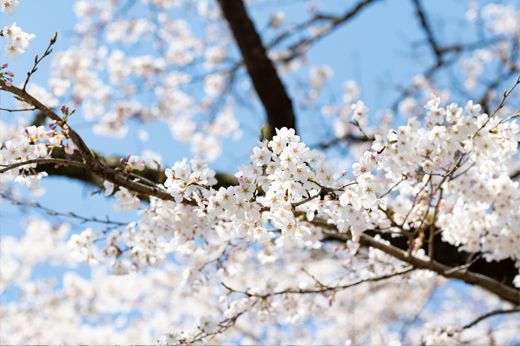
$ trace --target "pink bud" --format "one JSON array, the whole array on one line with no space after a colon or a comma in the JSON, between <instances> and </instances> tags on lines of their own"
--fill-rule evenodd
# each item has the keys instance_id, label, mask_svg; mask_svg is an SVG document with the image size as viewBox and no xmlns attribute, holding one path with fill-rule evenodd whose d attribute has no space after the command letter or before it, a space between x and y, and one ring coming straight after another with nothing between
<instances>
[{"instance_id":1,"label":"pink bud","mask_svg":"<svg viewBox=\"0 0 520 346\"><path fill-rule=\"evenodd\" d=\"M8 71L9 72L5 72L5 74L11 77L14 77L14 74L12 72Z\"/></svg>"},{"instance_id":2,"label":"pink bud","mask_svg":"<svg viewBox=\"0 0 520 346\"><path fill-rule=\"evenodd\" d=\"M121 164L124 164L125 162L123 158L121 158L120 161Z\"/></svg>"},{"instance_id":3,"label":"pink bud","mask_svg":"<svg viewBox=\"0 0 520 346\"><path fill-rule=\"evenodd\" d=\"M2 69L7 68L8 67L8 63L5 63L2 67Z\"/></svg>"},{"instance_id":4,"label":"pink bud","mask_svg":"<svg viewBox=\"0 0 520 346\"><path fill-rule=\"evenodd\" d=\"M344 170L342 173L342 177L346 175L347 175L347 170Z\"/></svg>"},{"instance_id":5,"label":"pink bud","mask_svg":"<svg viewBox=\"0 0 520 346\"><path fill-rule=\"evenodd\" d=\"M13 80L10 78L6 80L5 83L7 86L12 86Z\"/></svg>"},{"instance_id":6,"label":"pink bud","mask_svg":"<svg viewBox=\"0 0 520 346\"><path fill-rule=\"evenodd\" d=\"M64 105L61 106L61 111L64 112L66 108L66 106Z\"/></svg>"}]
</instances>

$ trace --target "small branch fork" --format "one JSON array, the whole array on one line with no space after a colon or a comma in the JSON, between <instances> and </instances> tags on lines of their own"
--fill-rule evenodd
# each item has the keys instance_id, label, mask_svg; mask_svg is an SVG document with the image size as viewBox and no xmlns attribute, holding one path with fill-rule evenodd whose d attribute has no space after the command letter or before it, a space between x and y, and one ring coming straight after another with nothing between
<instances>
[{"instance_id":1,"label":"small branch fork","mask_svg":"<svg viewBox=\"0 0 520 346\"><path fill-rule=\"evenodd\" d=\"M300 24L287 33L282 34L269 45L269 48L277 44L287 37L319 21L327 21L331 23L325 30L320 30L316 35L303 39L287 48L290 53L289 55L284 57L278 61L287 63L302 53L302 48L307 47L316 42L320 39L331 33L334 29L348 21L359 13L367 6L380 0L365 0L360 2L353 8L341 16L336 16L324 14L318 14L306 22Z\"/></svg>"}]
</instances>

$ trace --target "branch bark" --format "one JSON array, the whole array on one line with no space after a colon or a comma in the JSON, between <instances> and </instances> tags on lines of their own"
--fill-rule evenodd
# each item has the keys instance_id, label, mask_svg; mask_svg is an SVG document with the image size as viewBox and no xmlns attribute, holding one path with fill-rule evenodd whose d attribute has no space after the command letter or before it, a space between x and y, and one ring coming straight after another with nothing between
<instances>
[{"instance_id":1,"label":"branch bark","mask_svg":"<svg viewBox=\"0 0 520 346\"><path fill-rule=\"evenodd\" d=\"M451 267L447 266L436 261L424 260L417 257L411 256L405 251L393 245L388 245L378 241L368 234L362 233L360 238L360 242L363 246L376 248L404 262L411 264L417 269L425 269L433 271L447 278L452 278L461 280L472 285L477 285L490 291L507 300L516 304L520 304L520 290L516 289L482 274L468 271L450 271ZM339 233L336 230L331 232L326 232L327 235L340 240L345 241L350 239L350 235ZM331 226L325 222L323 222L318 225L322 227L327 226L330 230Z\"/></svg>"},{"instance_id":2,"label":"branch bark","mask_svg":"<svg viewBox=\"0 0 520 346\"><path fill-rule=\"evenodd\" d=\"M274 129L285 127L296 129L296 121L292 102L274 66L272 61L268 58L266 50L256 29L248 14L244 4L242 0L218 0L224 16L228 23L237 43L242 55L249 75L257 93L266 111L267 120L266 137L271 138L274 134Z\"/></svg>"}]
</instances>

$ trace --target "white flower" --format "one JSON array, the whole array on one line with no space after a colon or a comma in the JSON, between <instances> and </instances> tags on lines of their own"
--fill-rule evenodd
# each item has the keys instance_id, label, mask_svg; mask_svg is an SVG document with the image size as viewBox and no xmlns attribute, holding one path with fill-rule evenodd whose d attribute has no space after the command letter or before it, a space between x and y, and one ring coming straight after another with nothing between
<instances>
[{"instance_id":1,"label":"white flower","mask_svg":"<svg viewBox=\"0 0 520 346\"><path fill-rule=\"evenodd\" d=\"M140 171L144 170L145 166L145 161L138 156L134 155L133 155L128 158L128 165L133 169L139 170Z\"/></svg>"},{"instance_id":2,"label":"white flower","mask_svg":"<svg viewBox=\"0 0 520 346\"><path fill-rule=\"evenodd\" d=\"M204 316L200 318L200 327L205 333L209 334L215 332L218 328L217 322L215 322L213 318L210 316Z\"/></svg>"},{"instance_id":3,"label":"white flower","mask_svg":"<svg viewBox=\"0 0 520 346\"><path fill-rule=\"evenodd\" d=\"M113 207L116 213L120 212L122 210L128 212L133 209L140 207L140 200L124 187L120 187L118 191L115 194L116 202Z\"/></svg>"},{"instance_id":4,"label":"white flower","mask_svg":"<svg viewBox=\"0 0 520 346\"><path fill-rule=\"evenodd\" d=\"M0 4L0 11L8 15L9 16L13 16L14 14L14 10L18 8L20 5L19 1L17 0L2 0Z\"/></svg>"},{"instance_id":5,"label":"white flower","mask_svg":"<svg viewBox=\"0 0 520 346\"><path fill-rule=\"evenodd\" d=\"M114 275L118 276L127 275L129 274L129 270L127 266L123 264L119 261L117 261L112 268L111 273Z\"/></svg>"},{"instance_id":6,"label":"white flower","mask_svg":"<svg viewBox=\"0 0 520 346\"><path fill-rule=\"evenodd\" d=\"M478 104L474 105L472 100L469 100L465 108L468 113L476 117L480 116L481 106L482 105Z\"/></svg>"},{"instance_id":7,"label":"white flower","mask_svg":"<svg viewBox=\"0 0 520 346\"><path fill-rule=\"evenodd\" d=\"M24 32L22 32L14 37L13 44L14 44L20 47L25 50L26 49L30 48L30 43L35 37L36 39L36 35L32 34L30 35Z\"/></svg>"},{"instance_id":8,"label":"white flower","mask_svg":"<svg viewBox=\"0 0 520 346\"><path fill-rule=\"evenodd\" d=\"M16 45L10 44L8 44L5 48L5 58L7 59L11 58L16 61L20 58L20 53L26 52L25 51L23 48Z\"/></svg>"},{"instance_id":9,"label":"white flower","mask_svg":"<svg viewBox=\"0 0 520 346\"><path fill-rule=\"evenodd\" d=\"M369 108L365 105L363 101L358 101L357 103L351 106L351 109L355 110L354 111L354 113L352 117L354 121L361 122L368 119L368 117L366 113L369 111Z\"/></svg>"},{"instance_id":10,"label":"white flower","mask_svg":"<svg viewBox=\"0 0 520 346\"><path fill-rule=\"evenodd\" d=\"M2 32L2 33L4 37L8 42L12 42L14 41L16 36L20 35L22 32L21 28L16 26L16 23L12 23L11 25L7 26L5 26Z\"/></svg>"},{"instance_id":11,"label":"white flower","mask_svg":"<svg viewBox=\"0 0 520 346\"><path fill-rule=\"evenodd\" d=\"M424 107L425 109L429 109L431 110L436 109L439 107L440 103L440 97L438 97L432 93L431 96L431 98Z\"/></svg>"},{"instance_id":12,"label":"white flower","mask_svg":"<svg viewBox=\"0 0 520 346\"><path fill-rule=\"evenodd\" d=\"M356 202L359 197L356 193L349 189L347 189L340 197L340 202L341 206L347 206L348 204L352 204Z\"/></svg>"},{"instance_id":13,"label":"white flower","mask_svg":"<svg viewBox=\"0 0 520 346\"><path fill-rule=\"evenodd\" d=\"M103 184L105 188L105 196L107 196L111 195L114 189L114 184L110 182L105 180Z\"/></svg>"}]
</instances>

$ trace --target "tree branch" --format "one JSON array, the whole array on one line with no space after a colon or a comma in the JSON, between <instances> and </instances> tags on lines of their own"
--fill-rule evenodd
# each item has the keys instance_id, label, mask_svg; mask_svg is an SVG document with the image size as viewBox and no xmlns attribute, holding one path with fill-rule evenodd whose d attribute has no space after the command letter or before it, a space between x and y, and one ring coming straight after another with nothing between
<instances>
[{"instance_id":1,"label":"tree branch","mask_svg":"<svg viewBox=\"0 0 520 346\"><path fill-rule=\"evenodd\" d=\"M300 24L297 28L299 30L317 21L322 21L326 20L332 23L326 30L321 30L315 35L304 39L294 44L286 49L292 53L278 61L288 62L301 54L301 47L307 47L329 34L336 28L343 24L356 15L366 6L379 0L365 0L360 2L351 10L350 10L342 16L337 16L322 14L318 14L313 18L307 22ZM283 35L274 41L274 43L280 42Z\"/></svg>"},{"instance_id":2,"label":"tree branch","mask_svg":"<svg viewBox=\"0 0 520 346\"><path fill-rule=\"evenodd\" d=\"M470 323L458 329L457 332L460 332L466 329L469 329L483 320L496 315L503 314L515 313L520 312L520 307L516 307L516 308L505 310L496 310L483 315L479 317ZM449 336L453 336L452 332Z\"/></svg>"},{"instance_id":3,"label":"tree branch","mask_svg":"<svg viewBox=\"0 0 520 346\"><path fill-rule=\"evenodd\" d=\"M23 166L36 163L42 165L48 164L52 164L69 165L75 167L86 168L87 166L81 162L62 159L52 158L46 159L48 158L42 158L38 159L35 159L24 161L17 162L6 166L5 167L0 169L0 174L4 173L10 170ZM0 167L3 167L1 164Z\"/></svg>"},{"instance_id":4,"label":"tree branch","mask_svg":"<svg viewBox=\"0 0 520 346\"><path fill-rule=\"evenodd\" d=\"M221 283L225 288L232 292L245 294L245 295L264 299L271 296L289 294L316 294L330 291L335 292L339 291L368 282L375 282L385 280L397 276L403 275L412 271L416 269L412 267L404 269L404 270L381 276L372 278L364 279L349 284L337 286L323 286L316 289L288 289L268 294L263 295L251 294L246 291L238 291L231 288L225 284Z\"/></svg>"},{"instance_id":5,"label":"tree branch","mask_svg":"<svg viewBox=\"0 0 520 346\"><path fill-rule=\"evenodd\" d=\"M224 16L228 23L238 45L242 55L250 77L257 93L265 109L267 117L267 127L266 132L267 138L271 138L274 134L274 129L285 127L296 129L296 121L291 99L290 99L284 86L272 62L268 57L260 37L254 26L247 12L244 4L242 0L218 0Z\"/></svg>"},{"instance_id":6,"label":"tree branch","mask_svg":"<svg viewBox=\"0 0 520 346\"><path fill-rule=\"evenodd\" d=\"M498 281L484 275L468 271L463 272L459 271L449 271L453 268L441 264L436 261L424 260L410 255L406 252L393 245L388 245L381 242L377 241L371 236L363 232L360 237L360 242L363 246L376 248L404 262L411 264L417 269L427 269L435 272L444 277L458 279L472 285L477 285L490 291L507 300L520 305L520 290L508 286ZM329 232L325 231L326 235L345 241L351 239L350 235L339 233L337 231ZM323 221L318 221L320 226L330 229L335 227Z\"/></svg>"}]
</instances>

